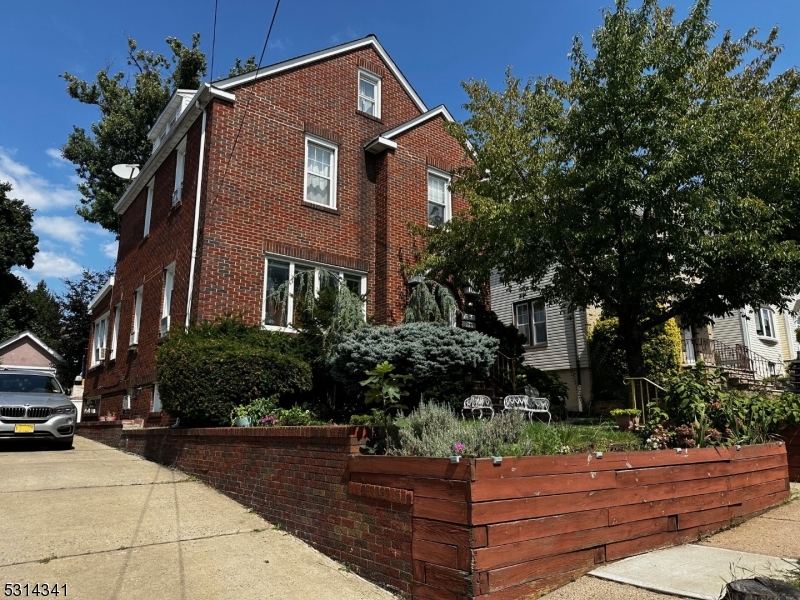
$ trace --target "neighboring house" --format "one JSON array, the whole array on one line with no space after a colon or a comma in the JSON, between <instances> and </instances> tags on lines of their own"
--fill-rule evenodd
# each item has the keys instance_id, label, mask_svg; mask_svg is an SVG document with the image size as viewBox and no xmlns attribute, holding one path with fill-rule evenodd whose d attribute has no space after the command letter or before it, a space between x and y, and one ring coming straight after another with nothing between
<instances>
[{"instance_id":1,"label":"neighboring house","mask_svg":"<svg viewBox=\"0 0 800 600\"><path fill-rule=\"evenodd\" d=\"M682 329L683 343L682 366L689 367L701 360L708 365L721 368L731 384L747 385L786 375L788 363L798 357L800 346L796 340L795 329L800 325L790 313L773 307L746 307L730 316L714 318L714 326ZM567 405L569 410L582 411L587 401L591 399L591 366L587 341L589 331L600 315L599 309L593 308L566 313L561 306L542 303L535 292L520 293L519 286L513 285L509 288L501 283L497 273L491 276L491 302L493 310L504 323L513 324L526 339L524 363L558 375L568 385L569 393ZM800 297L791 308L796 314L800 309ZM550 273L543 283L547 284Z\"/></svg>"},{"instance_id":2,"label":"neighboring house","mask_svg":"<svg viewBox=\"0 0 800 600\"><path fill-rule=\"evenodd\" d=\"M91 302L93 322L85 383L87 405L102 413L115 412L162 422L154 356L159 339L170 329L232 313L268 329L288 331L294 315L291 299L285 312L268 298L270 293L301 270L325 268L336 272L354 291L367 294L366 312L378 323L397 324L402 318L409 289L400 266L413 259L415 244L408 224L436 226L467 206L461 198L449 195L450 172L463 161L463 149L443 130L443 123L453 119L443 106L429 110L373 35L193 90L178 90L150 132L155 151L114 208L121 218L116 274Z\"/></svg>"},{"instance_id":3,"label":"neighboring house","mask_svg":"<svg viewBox=\"0 0 800 600\"><path fill-rule=\"evenodd\" d=\"M591 373L588 349L586 341L588 329L598 317L598 310L580 310L566 313L562 306L543 303L535 292L521 293L519 285L513 285L509 288L501 283L498 273L492 273L490 280L491 302L492 309L505 324L513 324L526 339L524 363L558 375L568 386L567 409L571 411L583 411L587 400L591 399ZM547 283L552 274L545 278L543 284Z\"/></svg>"},{"instance_id":4,"label":"neighboring house","mask_svg":"<svg viewBox=\"0 0 800 600\"><path fill-rule=\"evenodd\" d=\"M40 370L55 374L58 363L63 360L61 356L31 332L27 330L0 342L0 368L22 368ZM63 382L69 386L73 382Z\"/></svg>"}]
</instances>

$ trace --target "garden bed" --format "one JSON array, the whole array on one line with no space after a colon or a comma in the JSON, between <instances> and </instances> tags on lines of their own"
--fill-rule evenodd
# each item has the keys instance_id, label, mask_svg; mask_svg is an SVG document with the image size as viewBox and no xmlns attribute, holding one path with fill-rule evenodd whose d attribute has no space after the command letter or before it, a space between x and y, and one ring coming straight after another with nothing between
<instances>
[{"instance_id":1,"label":"garden bed","mask_svg":"<svg viewBox=\"0 0 800 600\"><path fill-rule=\"evenodd\" d=\"M789 495L786 445L772 444L742 447L638 452L605 452L601 459L592 454L504 458L497 466L492 459L451 459L359 455L366 431L356 427L275 427L245 428L119 430L123 449L187 472L249 507L367 578L407 598L463 600L469 598L520 598L541 594L583 574L600 563L661 547L695 540L698 536L727 526L783 501ZM78 432L91 438L98 425Z\"/></svg>"}]
</instances>

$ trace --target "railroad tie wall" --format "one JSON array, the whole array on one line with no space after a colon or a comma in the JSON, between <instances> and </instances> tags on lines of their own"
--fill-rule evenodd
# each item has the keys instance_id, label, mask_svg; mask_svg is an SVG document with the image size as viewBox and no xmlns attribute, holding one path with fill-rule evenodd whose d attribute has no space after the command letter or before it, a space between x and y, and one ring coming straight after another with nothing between
<instances>
[{"instance_id":1,"label":"railroad tie wall","mask_svg":"<svg viewBox=\"0 0 800 600\"><path fill-rule=\"evenodd\" d=\"M456 600L471 598L514 599L541 595L574 579L600 564L662 547L689 542L776 505L789 496L786 447L772 444L735 448L718 448L628 453L607 453L599 459L595 455L505 458L496 466L491 459L465 460L453 465L448 459L353 456L350 462L350 477L353 482L413 490L412 550L414 598Z\"/></svg>"},{"instance_id":2,"label":"railroad tie wall","mask_svg":"<svg viewBox=\"0 0 800 600\"><path fill-rule=\"evenodd\" d=\"M800 482L800 428L788 428L781 433L785 441L787 448L789 472L790 480L794 482Z\"/></svg>"}]
</instances>

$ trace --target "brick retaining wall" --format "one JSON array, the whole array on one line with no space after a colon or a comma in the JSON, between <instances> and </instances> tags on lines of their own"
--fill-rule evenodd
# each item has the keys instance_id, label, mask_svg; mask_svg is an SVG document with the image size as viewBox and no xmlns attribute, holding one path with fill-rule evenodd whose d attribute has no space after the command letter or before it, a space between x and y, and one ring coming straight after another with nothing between
<instances>
[{"instance_id":1,"label":"brick retaining wall","mask_svg":"<svg viewBox=\"0 0 800 600\"><path fill-rule=\"evenodd\" d=\"M86 422L81 422L77 424L75 433L80 436L96 441L115 448L120 448L123 425L121 422L88 421Z\"/></svg>"},{"instance_id":2,"label":"brick retaining wall","mask_svg":"<svg viewBox=\"0 0 800 600\"><path fill-rule=\"evenodd\" d=\"M537 597L578 577L600 564L661 547L694 541L700 535L726 527L783 501L789 496L786 448L779 444L733 448L717 448L627 453L607 453L599 459L593 455L504 458L499 466L490 459L465 460L453 465L448 459L354 456L350 461L351 485L382 486L413 491L413 597L423 599L511 599Z\"/></svg>"},{"instance_id":3,"label":"brick retaining wall","mask_svg":"<svg viewBox=\"0 0 800 600\"><path fill-rule=\"evenodd\" d=\"M411 597L411 509L414 493L371 486L349 490L348 460L364 441L365 429L352 427L281 427L271 428L155 429L125 430L122 435L124 449L165 465L173 466L196 477L257 512L273 524L277 524L329 556L348 565L353 571L405 597Z\"/></svg>"}]
</instances>

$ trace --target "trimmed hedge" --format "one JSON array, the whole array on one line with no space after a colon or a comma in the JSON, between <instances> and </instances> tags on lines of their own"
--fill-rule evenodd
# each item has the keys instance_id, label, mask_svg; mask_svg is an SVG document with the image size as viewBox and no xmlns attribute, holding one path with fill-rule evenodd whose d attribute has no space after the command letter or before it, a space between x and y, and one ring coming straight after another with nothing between
<instances>
[{"instance_id":1,"label":"trimmed hedge","mask_svg":"<svg viewBox=\"0 0 800 600\"><path fill-rule=\"evenodd\" d=\"M267 332L254 331L246 326L240 328L210 327L206 325L196 328L188 333L172 332L158 349L156 354L158 384L163 406L168 413L191 425L229 425L231 412L234 406L249 403L258 398L276 395L281 396L309 390L311 386L311 368L307 363L285 352L285 339L279 339Z\"/></svg>"}]
</instances>

